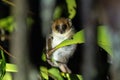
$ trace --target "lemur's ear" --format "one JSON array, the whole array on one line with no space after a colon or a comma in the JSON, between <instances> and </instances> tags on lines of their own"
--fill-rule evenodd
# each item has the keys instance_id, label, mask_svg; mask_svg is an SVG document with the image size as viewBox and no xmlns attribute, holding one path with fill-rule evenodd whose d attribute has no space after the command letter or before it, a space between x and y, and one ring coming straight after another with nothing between
<instances>
[{"instance_id":1,"label":"lemur's ear","mask_svg":"<svg viewBox=\"0 0 120 80\"><path fill-rule=\"evenodd\" d=\"M68 23L72 28L72 20L70 18L66 18L68 22Z\"/></svg>"}]
</instances>

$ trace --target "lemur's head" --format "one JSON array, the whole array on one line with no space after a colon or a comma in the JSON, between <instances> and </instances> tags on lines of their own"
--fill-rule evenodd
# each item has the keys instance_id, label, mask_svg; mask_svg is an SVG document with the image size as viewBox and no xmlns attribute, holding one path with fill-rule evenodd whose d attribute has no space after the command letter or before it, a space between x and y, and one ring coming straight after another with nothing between
<instances>
[{"instance_id":1,"label":"lemur's head","mask_svg":"<svg viewBox=\"0 0 120 80\"><path fill-rule=\"evenodd\" d=\"M72 23L70 19L66 18L60 18L56 20L55 20L52 25L52 32L59 34L64 34L69 31L72 27Z\"/></svg>"}]
</instances>

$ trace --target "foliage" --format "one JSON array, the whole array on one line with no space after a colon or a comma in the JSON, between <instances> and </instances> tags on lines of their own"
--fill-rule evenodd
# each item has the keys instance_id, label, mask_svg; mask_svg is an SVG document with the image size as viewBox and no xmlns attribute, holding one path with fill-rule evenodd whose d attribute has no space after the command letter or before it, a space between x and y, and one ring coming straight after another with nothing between
<instances>
[{"instance_id":1,"label":"foliage","mask_svg":"<svg viewBox=\"0 0 120 80\"><path fill-rule=\"evenodd\" d=\"M11 73L7 72L6 71L5 77L4 75L3 80L12 80L12 76Z\"/></svg>"},{"instance_id":2,"label":"foliage","mask_svg":"<svg viewBox=\"0 0 120 80\"><path fill-rule=\"evenodd\" d=\"M53 67L49 69L48 70L45 66L41 66L40 69L40 74L42 77L42 79L49 80L49 76L50 77L55 80L65 80L63 79L71 80L75 79L76 80L82 80L82 76L77 74L73 74L63 73L59 71L59 69Z\"/></svg>"},{"instance_id":3,"label":"foliage","mask_svg":"<svg viewBox=\"0 0 120 80\"><path fill-rule=\"evenodd\" d=\"M6 63L6 71L5 69L6 73L3 78L3 80L12 80L12 77L11 72L17 72L17 68L15 64ZM2 80L1 78L0 80Z\"/></svg>"},{"instance_id":4,"label":"foliage","mask_svg":"<svg viewBox=\"0 0 120 80\"><path fill-rule=\"evenodd\" d=\"M112 45L111 41L110 34L107 30L106 26L102 25L103 26L99 26L98 29L98 40L97 38L98 42L98 45L102 48L112 57L113 54L112 49Z\"/></svg>"},{"instance_id":5,"label":"foliage","mask_svg":"<svg viewBox=\"0 0 120 80\"><path fill-rule=\"evenodd\" d=\"M60 72L58 68L52 67L48 69L47 66L40 66L40 74L42 78L42 79L49 80L49 78L51 78L55 80L65 80L63 79L72 80L74 78L78 78L75 80L82 80L82 76L78 74L72 74L64 73ZM41 57L45 64L46 63L47 65L46 60L46 56L44 52L42 53L42 57Z\"/></svg>"},{"instance_id":6,"label":"foliage","mask_svg":"<svg viewBox=\"0 0 120 80\"><path fill-rule=\"evenodd\" d=\"M6 63L3 51L1 50L0 50L2 58L1 60L0 58L0 80L2 80L6 72Z\"/></svg>"},{"instance_id":7,"label":"foliage","mask_svg":"<svg viewBox=\"0 0 120 80\"><path fill-rule=\"evenodd\" d=\"M57 6L55 9L53 16L53 19L56 19L60 17L62 12L62 10L61 6Z\"/></svg>"},{"instance_id":8,"label":"foliage","mask_svg":"<svg viewBox=\"0 0 120 80\"><path fill-rule=\"evenodd\" d=\"M17 68L15 64L6 63L6 71L9 72L17 72Z\"/></svg>"},{"instance_id":9,"label":"foliage","mask_svg":"<svg viewBox=\"0 0 120 80\"><path fill-rule=\"evenodd\" d=\"M40 68L41 75L43 79L49 80L49 77L53 78L55 80L63 80L63 78L60 74L59 70L55 68L47 69L46 67L42 66Z\"/></svg>"},{"instance_id":10,"label":"foliage","mask_svg":"<svg viewBox=\"0 0 120 80\"><path fill-rule=\"evenodd\" d=\"M69 14L69 17L67 18L73 19L76 14L76 9L75 11L76 7L76 3L75 0L66 0L67 5Z\"/></svg>"},{"instance_id":11,"label":"foliage","mask_svg":"<svg viewBox=\"0 0 120 80\"><path fill-rule=\"evenodd\" d=\"M74 0L65 0L67 4L68 14L69 12L68 18L73 19L75 17L76 13L76 6L77 8L76 1ZM54 11L53 18L53 19L57 19L57 18L61 17L62 12L64 12L62 6L58 5L58 7L57 5Z\"/></svg>"},{"instance_id":12,"label":"foliage","mask_svg":"<svg viewBox=\"0 0 120 80\"><path fill-rule=\"evenodd\" d=\"M0 20L0 30L1 28L9 32L13 32L15 28L14 24L15 24L13 16L8 16L8 17L1 19ZM30 26L33 22L33 21L30 17L28 18L27 19L28 26Z\"/></svg>"}]
</instances>

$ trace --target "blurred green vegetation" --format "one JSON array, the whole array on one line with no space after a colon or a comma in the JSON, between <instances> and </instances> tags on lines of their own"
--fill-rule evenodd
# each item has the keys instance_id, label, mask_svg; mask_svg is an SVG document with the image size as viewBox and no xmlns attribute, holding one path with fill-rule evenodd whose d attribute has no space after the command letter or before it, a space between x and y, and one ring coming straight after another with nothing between
<instances>
[{"instance_id":1,"label":"blurred green vegetation","mask_svg":"<svg viewBox=\"0 0 120 80\"><path fill-rule=\"evenodd\" d=\"M0 80L2 80L6 72L6 63L4 55L4 53L1 49L0 52L0 53L2 57L0 60Z\"/></svg>"},{"instance_id":2,"label":"blurred green vegetation","mask_svg":"<svg viewBox=\"0 0 120 80\"><path fill-rule=\"evenodd\" d=\"M8 16L8 17L1 19L0 20L0 29L3 29L11 33L12 32L15 30L15 22L13 16ZM28 17L27 19L27 23L29 27L33 22L32 18Z\"/></svg>"}]
</instances>

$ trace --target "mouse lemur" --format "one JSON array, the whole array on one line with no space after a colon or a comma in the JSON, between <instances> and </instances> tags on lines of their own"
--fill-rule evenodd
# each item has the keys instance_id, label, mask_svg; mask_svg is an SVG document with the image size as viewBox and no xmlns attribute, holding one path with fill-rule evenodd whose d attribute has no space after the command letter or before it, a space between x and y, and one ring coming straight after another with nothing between
<instances>
[{"instance_id":1,"label":"mouse lemur","mask_svg":"<svg viewBox=\"0 0 120 80\"><path fill-rule=\"evenodd\" d=\"M75 32L74 28L73 28L71 20L67 18L60 18L56 20L52 23L51 31L52 30L51 34L49 36L46 41L46 50L47 52L59 44L63 41L67 39L71 39ZM50 58L47 60L50 65L52 66L59 67L59 68L62 72L71 73L71 70L67 67L67 63L69 59L73 54L76 48L76 44L72 44L74 45L71 45L60 48L53 52L54 53L50 56L48 56ZM47 53L45 54L47 55Z\"/></svg>"}]
</instances>

